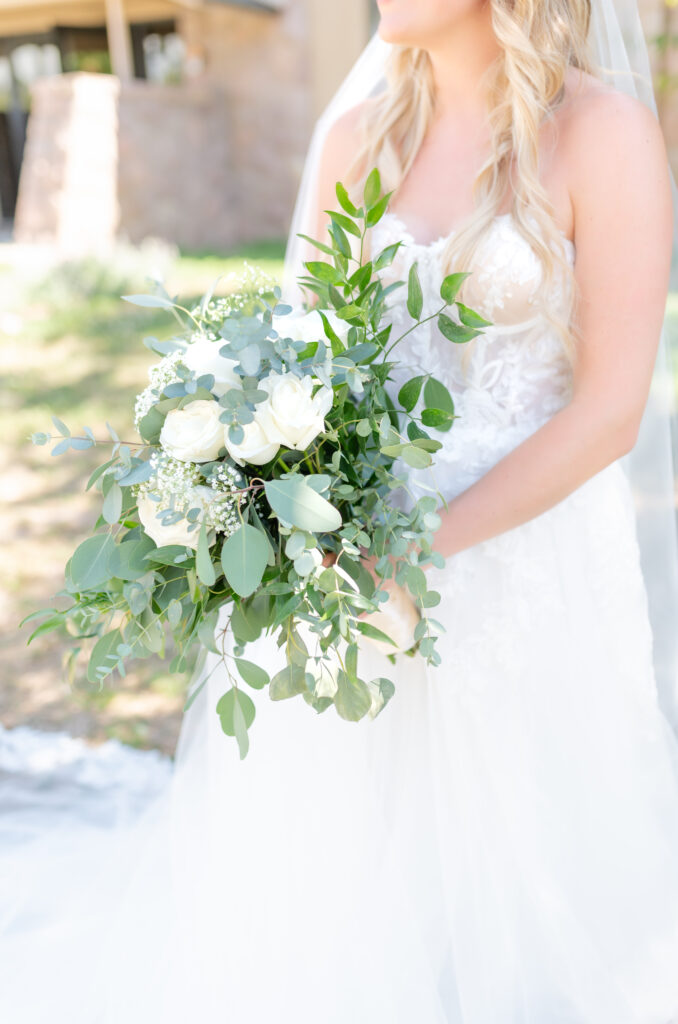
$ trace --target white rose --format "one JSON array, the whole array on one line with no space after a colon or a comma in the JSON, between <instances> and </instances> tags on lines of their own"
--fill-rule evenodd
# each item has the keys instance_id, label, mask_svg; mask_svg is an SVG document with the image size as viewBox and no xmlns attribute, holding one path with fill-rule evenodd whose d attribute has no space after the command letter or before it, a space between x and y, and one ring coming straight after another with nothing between
<instances>
[{"instance_id":1,"label":"white rose","mask_svg":"<svg viewBox=\"0 0 678 1024\"><path fill-rule=\"evenodd\" d=\"M223 396L229 389L241 387L241 379L235 371L237 361L220 355L220 349L224 344L224 340L212 341L205 335L196 333L192 342L181 357L181 362L197 376L213 374L215 382L212 392L218 397Z\"/></svg>"},{"instance_id":2,"label":"white rose","mask_svg":"<svg viewBox=\"0 0 678 1024\"><path fill-rule=\"evenodd\" d=\"M314 309L308 312L294 312L287 315L272 315L272 326L281 337L290 337L308 344L326 338L323 322L318 310ZM323 310L331 326L340 339L345 348L346 346L350 327L346 322L337 317L333 310Z\"/></svg>"},{"instance_id":3,"label":"white rose","mask_svg":"<svg viewBox=\"0 0 678 1024\"><path fill-rule=\"evenodd\" d=\"M174 409L168 413L160 434L160 444L167 453L180 461L201 463L216 459L224 443L224 426L219 418L222 411L217 402L199 399L190 403L182 409Z\"/></svg>"},{"instance_id":4,"label":"white rose","mask_svg":"<svg viewBox=\"0 0 678 1024\"><path fill-rule=\"evenodd\" d=\"M190 523L185 517L175 523L165 526L157 516L164 506L160 502L152 500L148 494L139 494L137 504L140 521L145 531L158 546L173 545L184 545L196 550L198 541L199 529L188 530ZM211 488L203 485L196 485L189 494L189 503L185 511L196 507L202 509L202 514L198 517L198 522L202 521L204 511L214 499L215 493Z\"/></svg>"},{"instance_id":5,"label":"white rose","mask_svg":"<svg viewBox=\"0 0 678 1024\"><path fill-rule=\"evenodd\" d=\"M299 378L291 372L281 374L272 373L259 383L259 388L268 393L268 398L256 406L255 418L262 428L269 441L276 442L297 450L305 450L317 435L325 429L324 417L332 406L333 396L332 389L322 385L313 397L311 393L317 381L309 375Z\"/></svg>"},{"instance_id":6,"label":"white rose","mask_svg":"<svg viewBox=\"0 0 678 1024\"><path fill-rule=\"evenodd\" d=\"M408 591L392 580L387 583L389 599L380 605L379 610L362 616L362 620L380 630L395 641L396 646L382 641L365 637L360 638L386 654L395 654L409 650L415 644L414 631L421 616Z\"/></svg>"},{"instance_id":7,"label":"white rose","mask_svg":"<svg viewBox=\"0 0 678 1024\"><path fill-rule=\"evenodd\" d=\"M229 425L227 425L224 434L224 444L231 458L239 465L247 463L255 465L262 465L268 462L275 456L279 449L279 442L269 440L256 417L253 421L243 426L244 436L242 441L237 444L229 440Z\"/></svg>"}]
</instances>

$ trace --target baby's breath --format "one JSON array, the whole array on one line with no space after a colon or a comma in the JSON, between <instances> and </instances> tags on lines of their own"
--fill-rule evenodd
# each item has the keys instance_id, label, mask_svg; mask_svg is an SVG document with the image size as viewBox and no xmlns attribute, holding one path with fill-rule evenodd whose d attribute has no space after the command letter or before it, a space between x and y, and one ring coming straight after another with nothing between
<instances>
[{"instance_id":1,"label":"baby's breath","mask_svg":"<svg viewBox=\"0 0 678 1024\"><path fill-rule=\"evenodd\" d=\"M173 496L177 510L183 507L196 484L200 483L201 477L200 467L196 464L178 460L163 452L155 452L150 455L150 462L154 472L147 481L138 485L136 494L151 494L160 498L160 507Z\"/></svg>"},{"instance_id":2,"label":"baby's breath","mask_svg":"<svg viewBox=\"0 0 678 1024\"><path fill-rule=\"evenodd\" d=\"M134 413L134 419L135 427L138 428L140 421L159 399L165 387L179 379L176 370L176 365L180 360L182 352L178 350L164 357L160 362L150 367L148 371L149 383L146 389L139 394L136 399Z\"/></svg>"},{"instance_id":3,"label":"baby's breath","mask_svg":"<svg viewBox=\"0 0 678 1024\"><path fill-rule=\"evenodd\" d=\"M157 502L157 512L168 511L186 513L193 508L201 508L207 527L231 535L240 524L239 509L245 499L243 489L246 485L246 480L236 467L229 463L219 464L210 471L209 475L205 480L201 465L178 460L163 452L154 452L149 458L154 471L148 480L135 487L136 496L149 495ZM195 491L200 484L211 489L212 495L208 501L204 492Z\"/></svg>"},{"instance_id":4,"label":"baby's breath","mask_svg":"<svg viewBox=\"0 0 678 1024\"><path fill-rule=\"evenodd\" d=\"M228 536L241 524L239 509L245 500L245 496L242 490L246 485L246 480L234 465L225 462L214 467L206 482L214 492L214 499L209 504L207 511L207 519L208 525L221 532L226 532Z\"/></svg>"},{"instance_id":5,"label":"baby's breath","mask_svg":"<svg viewBox=\"0 0 678 1024\"><path fill-rule=\"evenodd\" d=\"M244 260L244 268L241 273L232 275L233 288L228 290L228 294L211 299L204 310L200 312L200 306L195 306L191 311L192 315L201 319L205 335L212 341L220 339L219 329L227 318L235 312L246 311L253 301L271 293L277 284L276 279L257 267Z\"/></svg>"}]
</instances>

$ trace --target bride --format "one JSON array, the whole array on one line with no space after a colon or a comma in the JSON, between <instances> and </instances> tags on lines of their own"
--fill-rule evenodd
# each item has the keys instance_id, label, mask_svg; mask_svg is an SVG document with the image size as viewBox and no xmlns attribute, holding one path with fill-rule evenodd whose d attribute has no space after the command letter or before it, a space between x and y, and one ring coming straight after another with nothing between
<instances>
[{"instance_id":1,"label":"bride","mask_svg":"<svg viewBox=\"0 0 678 1024\"><path fill-rule=\"evenodd\" d=\"M0 1007L7 1022L305 1024L666 1024L678 1017L678 747L669 723L671 695L657 681L676 675L669 653L676 620L663 627L650 587L660 573L664 596L671 593L672 509L665 490L663 541L655 502L646 513L636 501L637 453L656 403L650 388L664 346L662 328L672 244L671 181L659 126L648 105L605 82L587 54L586 41L620 30L609 0L380 0L380 28L313 144L293 226L321 237L336 180L355 182L375 163L394 195L387 214L372 230L373 251L404 239L390 273L400 280L416 260L426 302L432 309L446 268L469 269L464 300L493 323L471 346L454 346L426 323L401 344L392 383L434 369L454 396L458 418L437 458L435 484L447 500L436 542L446 568L428 570L441 594L441 667L399 653L394 666L366 642L361 654L372 672L396 680L396 696L377 718L348 724L332 712L317 716L302 701L260 702L246 759L223 737L214 708L224 686L217 655L208 654L202 673L208 680L184 719L172 777L143 812L103 826L92 807L46 831L35 822L1 854ZM274 637L262 637L247 656L275 671L281 659ZM288 252L288 289L307 254L293 234ZM428 475L411 471L411 491L432 486ZM389 311L395 325L409 323L399 299ZM661 456L655 445L641 460L645 471Z\"/></svg>"}]
</instances>

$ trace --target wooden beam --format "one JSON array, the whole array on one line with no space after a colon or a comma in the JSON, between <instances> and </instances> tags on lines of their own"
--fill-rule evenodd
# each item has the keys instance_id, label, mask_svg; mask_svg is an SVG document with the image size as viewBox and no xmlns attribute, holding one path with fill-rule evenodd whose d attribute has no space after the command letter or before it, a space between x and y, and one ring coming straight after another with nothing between
<instances>
[{"instance_id":1,"label":"wooden beam","mask_svg":"<svg viewBox=\"0 0 678 1024\"><path fill-rule=\"evenodd\" d=\"M106 20L105 0L25 0L0 0L0 36L4 37L50 31L55 25L72 26L103 26ZM184 7L203 6L204 0L124 0L124 7L128 21L146 21L173 17Z\"/></svg>"}]
</instances>

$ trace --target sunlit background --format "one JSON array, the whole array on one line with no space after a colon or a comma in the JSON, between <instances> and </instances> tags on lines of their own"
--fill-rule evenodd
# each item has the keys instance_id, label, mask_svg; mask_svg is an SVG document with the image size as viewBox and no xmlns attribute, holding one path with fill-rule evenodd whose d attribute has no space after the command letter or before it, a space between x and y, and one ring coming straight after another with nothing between
<instances>
[{"instance_id":1,"label":"sunlit background","mask_svg":"<svg viewBox=\"0 0 678 1024\"><path fill-rule=\"evenodd\" d=\"M273 2L197 0L0 0L0 363L4 377L0 407L0 541L3 547L0 586L0 721L7 727L25 725L173 751L188 677L171 675L161 662L143 663L137 672L98 691L61 671L68 643L55 633L40 637L27 649L28 628L18 628L23 615L45 605L62 584L64 562L95 520L99 501L83 489L89 473L101 459L97 451L57 458L26 440L33 431L48 430L52 413L78 428L86 423L101 437L108 419L124 438L131 429L133 397L144 386L151 355L141 342L144 335L170 336L174 325L166 312L134 308L119 296L149 289L149 275L162 276L169 291L188 302L200 296L216 276L248 259L278 274L304 154L315 119L377 25L373 0L277 0ZM678 161L678 6L667 0L641 0L640 8L652 58L657 103L674 170ZM678 296L670 295L670 309L678 311Z\"/></svg>"}]
</instances>

